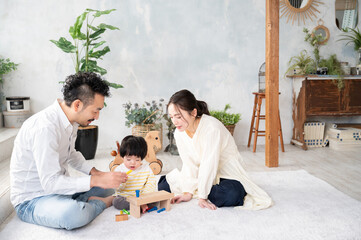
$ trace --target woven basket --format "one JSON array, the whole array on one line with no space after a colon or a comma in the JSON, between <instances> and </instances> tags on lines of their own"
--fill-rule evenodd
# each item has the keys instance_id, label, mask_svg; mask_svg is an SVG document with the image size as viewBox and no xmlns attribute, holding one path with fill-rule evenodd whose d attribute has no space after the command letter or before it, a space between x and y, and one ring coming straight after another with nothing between
<instances>
[{"instance_id":1,"label":"woven basket","mask_svg":"<svg viewBox=\"0 0 361 240\"><path fill-rule=\"evenodd\" d=\"M157 125L153 123L154 124L149 124L137 125L133 126L132 131L132 135L135 136L142 136L144 139L148 132L155 130L160 132L160 141L162 146L163 131L162 133L162 124L157 124ZM158 152L162 149L159 149L155 152Z\"/></svg>"},{"instance_id":2,"label":"woven basket","mask_svg":"<svg viewBox=\"0 0 361 240\"><path fill-rule=\"evenodd\" d=\"M231 125L226 125L224 126L228 129L232 136L233 136L234 131L235 127L235 124Z\"/></svg>"},{"instance_id":3,"label":"woven basket","mask_svg":"<svg viewBox=\"0 0 361 240\"><path fill-rule=\"evenodd\" d=\"M145 137L148 132L152 130L154 130L155 126L155 124L144 124L142 125L135 125L132 129L132 135L137 136Z\"/></svg>"}]
</instances>

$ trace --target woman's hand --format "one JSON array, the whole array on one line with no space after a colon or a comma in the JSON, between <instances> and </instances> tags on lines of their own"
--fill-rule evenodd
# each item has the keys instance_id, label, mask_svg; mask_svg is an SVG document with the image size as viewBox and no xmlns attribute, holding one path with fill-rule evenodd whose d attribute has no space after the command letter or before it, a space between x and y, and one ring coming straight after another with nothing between
<instances>
[{"instance_id":1,"label":"woman's hand","mask_svg":"<svg viewBox=\"0 0 361 240\"><path fill-rule=\"evenodd\" d=\"M187 202L191 200L193 196L193 194L189 193L183 193L182 195L178 195L171 199L171 203L174 204L174 203Z\"/></svg>"},{"instance_id":2,"label":"woman's hand","mask_svg":"<svg viewBox=\"0 0 361 240\"><path fill-rule=\"evenodd\" d=\"M212 210L216 210L218 208L215 205L206 199L199 199L198 204L199 206L203 208L207 208Z\"/></svg>"}]
</instances>

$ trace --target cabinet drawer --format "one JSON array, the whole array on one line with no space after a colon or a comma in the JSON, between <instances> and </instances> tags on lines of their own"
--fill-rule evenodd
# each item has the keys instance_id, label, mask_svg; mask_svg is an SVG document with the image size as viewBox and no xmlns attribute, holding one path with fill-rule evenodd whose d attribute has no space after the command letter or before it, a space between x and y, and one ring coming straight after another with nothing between
<instances>
[{"instance_id":1,"label":"cabinet drawer","mask_svg":"<svg viewBox=\"0 0 361 240\"><path fill-rule=\"evenodd\" d=\"M308 80L306 87L306 115L333 115L343 111L342 100L342 92L339 91L337 87L332 80Z\"/></svg>"}]
</instances>

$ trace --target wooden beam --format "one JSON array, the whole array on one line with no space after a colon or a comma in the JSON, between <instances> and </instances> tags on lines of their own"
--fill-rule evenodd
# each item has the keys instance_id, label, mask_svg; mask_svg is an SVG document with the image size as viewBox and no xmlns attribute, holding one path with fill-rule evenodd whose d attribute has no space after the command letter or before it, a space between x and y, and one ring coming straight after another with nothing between
<instances>
[{"instance_id":1,"label":"wooden beam","mask_svg":"<svg viewBox=\"0 0 361 240\"><path fill-rule=\"evenodd\" d=\"M266 124L265 161L266 166L271 167L278 167L278 128L278 124L279 102L279 0L266 0L266 71Z\"/></svg>"}]
</instances>

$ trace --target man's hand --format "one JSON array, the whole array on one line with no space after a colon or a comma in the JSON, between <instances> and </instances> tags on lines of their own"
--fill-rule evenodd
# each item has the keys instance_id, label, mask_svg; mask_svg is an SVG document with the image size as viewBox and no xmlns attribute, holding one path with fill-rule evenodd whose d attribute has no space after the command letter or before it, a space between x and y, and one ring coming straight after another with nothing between
<instances>
[{"instance_id":1,"label":"man's hand","mask_svg":"<svg viewBox=\"0 0 361 240\"><path fill-rule=\"evenodd\" d=\"M98 175L102 173L102 172L98 170L94 167L93 167L90 172L89 174L92 175Z\"/></svg>"},{"instance_id":2,"label":"man's hand","mask_svg":"<svg viewBox=\"0 0 361 240\"><path fill-rule=\"evenodd\" d=\"M110 188L118 188L120 184L126 182L128 178L127 174L123 172L102 172L97 170L93 172L92 168L91 174L91 178L90 187L100 187L105 189Z\"/></svg>"},{"instance_id":3,"label":"man's hand","mask_svg":"<svg viewBox=\"0 0 361 240\"><path fill-rule=\"evenodd\" d=\"M216 210L218 208L215 205L206 199L199 199L198 204L199 206L203 208L207 208L212 210Z\"/></svg>"},{"instance_id":4,"label":"man's hand","mask_svg":"<svg viewBox=\"0 0 361 240\"><path fill-rule=\"evenodd\" d=\"M191 200L193 196L193 194L189 193L183 193L183 195L178 195L171 199L171 203L174 204L174 203L187 202Z\"/></svg>"}]
</instances>

